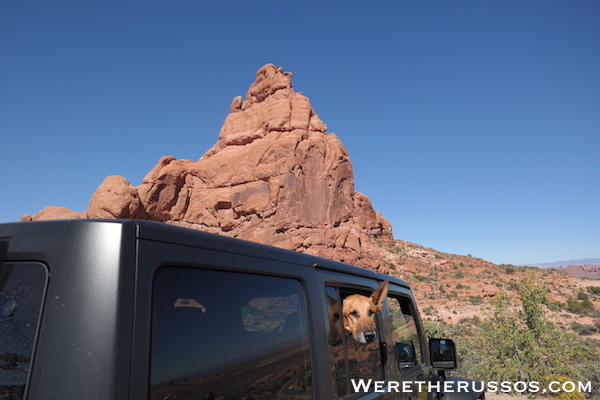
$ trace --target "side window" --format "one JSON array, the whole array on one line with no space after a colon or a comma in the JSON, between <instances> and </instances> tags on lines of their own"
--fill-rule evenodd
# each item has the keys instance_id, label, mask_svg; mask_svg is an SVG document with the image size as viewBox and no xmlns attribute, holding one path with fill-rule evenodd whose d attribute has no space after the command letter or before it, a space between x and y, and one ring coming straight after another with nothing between
<instances>
[{"instance_id":1,"label":"side window","mask_svg":"<svg viewBox=\"0 0 600 400\"><path fill-rule=\"evenodd\" d=\"M409 298L401 297L390 297L389 300L390 309L393 320L393 334L394 352L398 368L402 371L406 371L418 366L423 362L422 349L422 345L415 321L415 309Z\"/></svg>"},{"instance_id":2,"label":"side window","mask_svg":"<svg viewBox=\"0 0 600 400\"><path fill-rule=\"evenodd\" d=\"M46 285L47 271L45 265L38 263L6 263L0 266L0 305L2 312L0 316L0 398L17 400L24 398L28 375L31 368L32 355L36 338L36 333Z\"/></svg>"},{"instance_id":3,"label":"side window","mask_svg":"<svg viewBox=\"0 0 600 400\"><path fill-rule=\"evenodd\" d=\"M150 399L225 399L290 397L296 399L312 399L306 305L301 283L293 279L214 270L171 267L158 269L154 279L153 294Z\"/></svg>"},{"instance_id":4,"label":"side window","mask_svg":"<svg viewBox=\"0 0 600 400\"><path fill-rule=\"evenodd\" d=\"M329 329L328 340L330 355L332 362L332 377L338 398L356 392L355 387L351 380L379 380L384 379L384 373L380 348L380 335L377 315L378 311L369 307L358 310L348 308L349 302L347 298L352 295L357 294L364 296L363 300L370 297L372 293L354 289L339 287L326 287L328 325ZM344 301L347 301L345 309ZM354 319L350 323L348 319ZM382 298L382 302L386 299Z\"/></svg>"}]
</instances>

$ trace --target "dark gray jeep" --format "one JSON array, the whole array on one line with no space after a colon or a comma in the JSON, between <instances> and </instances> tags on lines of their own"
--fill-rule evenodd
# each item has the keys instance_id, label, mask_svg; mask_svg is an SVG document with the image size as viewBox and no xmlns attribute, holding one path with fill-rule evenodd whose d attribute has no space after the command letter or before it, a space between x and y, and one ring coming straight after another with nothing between
<instances>
[{"instance_id":1,"label":"dark gray jeep","mask_svg":"<svg viewBox=\"0 0 600 400\"><path fill-rule=\"evenodd\" d=\"M71 220L0 224L0 399L200 399L255 399L422 398L425 391L428 398L476 398L479 393L458 393L446 385L443 371L455 367L454 345L451 340L433 339L427 344L410 286L400 279L340 263L248 242L146 221L117 221ZM357 293L369 296L383 281L389 281L388 299L376 317L376 339L366 344L353 342L347 334L333 341L332 332L345 330L340 318L332 319L331 307L341 307L345 296Z\"/></svg>"}]
</instances>

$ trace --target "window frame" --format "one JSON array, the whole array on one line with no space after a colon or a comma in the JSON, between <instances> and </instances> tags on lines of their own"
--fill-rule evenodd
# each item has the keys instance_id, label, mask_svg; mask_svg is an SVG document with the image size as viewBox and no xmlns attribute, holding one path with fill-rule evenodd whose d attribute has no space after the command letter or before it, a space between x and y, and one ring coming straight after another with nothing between
<instances>
[{"instance_id":1,"label":"window frame","mask_svg":"<svg viewBox=\"0 0 600 400\"><path fill-rule=\"evenodd\" d=\"M426 338L423 329L422 323L420 319L420 315L414 297L408 293L404 293L393 290L388 291L388 307L391 307L390 302L395 301L404 300L408 302L408 306L412 316L415 321L415 326L419 342L421 358L421 362L413 367L403 370L400 369L394 349L395 345L393 335L393 320L390 329L390 335L389 340L391 344L390 347L390 355L393 359L392 367L401 375L403 380L411 380L408 378L420 375L422 371L427 369L429 365L429 357L427 343L423 343ZM390 317L394 319L390 309L388 312L390 313Z\"/></svg>"},{"instance_id":2,"label":"window frame","mask_svg":"<svg viewBox=\"0 0 600 400\"><path fill-rule=\"evenodd\" d=\"M248 242L233 242L228 238L210 236L206 243L201 240L186 244L157 240L153 238L139 238L137 243L138 253L135 302L134 327L132 342L132 365L137 365L131 371L130 394L148 399L150 383L150 352L151 304L154 272L162 266L171 266L188 268L215 269L223 271L241 272L294 279L300 282L305 299L308 316L308 342L313 382L312 387L314 398L332 398L330 385L323 385L321 377L330 372L322 360L326 354L326 346L320 338L325 329L322 323L320 296L317 286L315 268L310 268L306 256L299 254L291 255L285 252Z\"/></svg>"},{"instance_id":3,"label":"window frame","mask_svg":"<svg viewBox=\"0 0 600 400\"><path fill-rule=\"evenodd\" d=\"M35 265L38 270L41 268L44 273L42 290L39 294L39 302L37 310L37 317L35 323L35 328L33 334L33 339L31 343L31 350L29 356L30 357L29 366L26 377L24 381L24 388L23 399L26 399L28 396L37 349L39 336L41 328L43 315L50 276L49 268L45 263L38 261L7 261L0 264L0 269L9 268L13 268L7 275L8 281L15 268L22 268L26 266L31 266ZM18 312L18 305L16 305L15 312ZM0 287L1 291L5 287ZM9 316L4 317L9 318Z\"/></svg>"},{"instance_id":4,"label":"window frame","mask_svg":"<svg viewBox=\"0 0 600 400\"><path fill-rule=\"evenodd\" d=\"M169 270L179 270L183 271L187 270L191 273L203 271L228 274L232 277L243 280L242 275L251 275L257 278L273 279L272 283L277 279L280 284L283 278L293 285L298 285L298 292L288 294L291 295L299 295L298 302L298 312L304 315L301 325L304 328L298 337L302 337L302 350L304 366L301 369L308 367L307 375L310 380L310 386L306 393L311 398L316 398L314 394L315 389L314 378L313 358L311 356L311 350L310 317L308 309L308 296L305 283L296 276L284 276L258 272L253 270L232 270L232 269L200 264L192 266L186 265L186 266L171 264L167 264L155 269L152 280L154 286L157 283L156 278L159 273ZM249 333L249 337L254 332L261 334L267 332L248 330L243 320L242 308L247 305L253 300L260 298L260 292L258 297L251 298L245 305L239 308L240 314L235 317L239 317L240 328ZM152 392L151 374L152 362L152 353L149 354L148 398ZM273 348L268 346L264 348L258 348L251 352L256 355L261 354L271 354ZM153 335L157 332L150 331L150 345L152 346ZM267 292L278 286L272 285ZM154 303L154 289L151 293ZM151 310L153 312L155 308L153 303ZM183 374L178 379L184 378Z\"/></svg>"},{"instance_id":5,"label":"window frame","mask_svg":"<svg viewBox=\"0 0 600 400\"><path fill-rule=\"evenodd\" d=\"M329 304L327 298L327 288L334 288L339 295L339 289L354 291L359 294L371 295L383 281L354 275L337 273L330 271L319 271L319 285L323 298L322 305L327 338L327 354L329 358L331 388L332 394L332 398L338 399L351 400L357 399L367 396L372 399L372 395L378 397L385 393L380 393L374 392L374 385L369 392L352 392L346 393L341 396L337 393L337 386L335 368L335 362L333 358L333 347L329 342L329 333L331 328L328 313ZM376 315L376 325L378 336L377 340L378 346L378 358L381 371L381 377L379 380L386 382L394 378L389 372L389 364L390 360L389 349L387 345L389 334L389 330L386 325L385 318L389 312L388 300L386 299L384 306L380 312ZM346 343L344 339L344 348L346 383L346 390L352 389L351 384L348 387L351 378L348 373L348 363ZM338 307L341 307L341 299L338 295Z\"/></svg>"}]
</instances>

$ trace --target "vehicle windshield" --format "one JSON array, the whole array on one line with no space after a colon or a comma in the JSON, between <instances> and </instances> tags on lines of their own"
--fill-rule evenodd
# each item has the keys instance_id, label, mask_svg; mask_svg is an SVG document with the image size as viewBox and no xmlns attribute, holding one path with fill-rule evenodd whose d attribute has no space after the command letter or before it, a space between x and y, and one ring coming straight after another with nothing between
<instances>
[{"instance_id":1,"label":"vehicle windshield","mask_svg":"<svg viewBox=\"0 0 600 400\"><path fill-rule=\"evenodd\" d=\"M37 328L46 284L47 274L45 266L39 263L5 263L0 266L0 395L1 399L19 400L25 397L35 342Z\"/></svg>"}]
</instances>

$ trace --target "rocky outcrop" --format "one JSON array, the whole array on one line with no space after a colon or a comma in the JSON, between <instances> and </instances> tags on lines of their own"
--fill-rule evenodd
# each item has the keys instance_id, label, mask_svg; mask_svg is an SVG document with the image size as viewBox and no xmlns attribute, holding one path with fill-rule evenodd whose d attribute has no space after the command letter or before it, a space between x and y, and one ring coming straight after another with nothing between
<instances>
[{"instance_id":1,"label":"rocky outcrop","mask_svg":"<svg viewBox=\"0 0 600 400\"><path fill-rule=\"evenodd\" d=\"M583 264L581 265L570 265L566 267L560 267L554 268L557 270L565 273L574 277L581 278L600 279L600 265Z\"/></svg>"},{"instance_id":2,"label":"rocky outcrop","mask_svg":"<svg viewBox=\"0 0 600 400\"><path fill-rule=\"evenodd\" d=\"M100 219L148 219L144 206L139 198L138 191L128 180L121 176L108 176L97 189L93 195L88 206L87 214L87 218Z\"/></svg>"},{"instance_id":3,"label":"rocky outcrop","mask_svg":"<svg viewBox=\"0 0 600 400\"><path fill-rule=\"evenodd\" d=\"M87 218L87 213L83 212L79 212L73 211L65 207L47 206L32 217L31 215L27 214L22 217L19 221L46 220L76 219L83 219Z\"/></svg>"},{"instance_id":4,"label":"rocky outcrop","mask_svg":"<svg viewBox=\"0 0 600 400\"><path fill-rule=\"evenodd\" d=\"M391 243L393 239L389 222L374 210L368 197L354 190L353 169L347 152L337 135L327 133L327 128L312 108L309 99L292 88L291 74L269 63L259 70L244 99L239 96L234 98L216 144L197 161L163 157L144 179L142 185L134 188L124 177L110 176L97 188L86 213L77 213L64 209L64 216L84 218L129 218L148 219L253 241L316 255L387 272L380 255L372 242L376 240ZM48 219L61 213L45 209L32 217L26 215L22 220Z\"/></svg>"}]
</instances>

